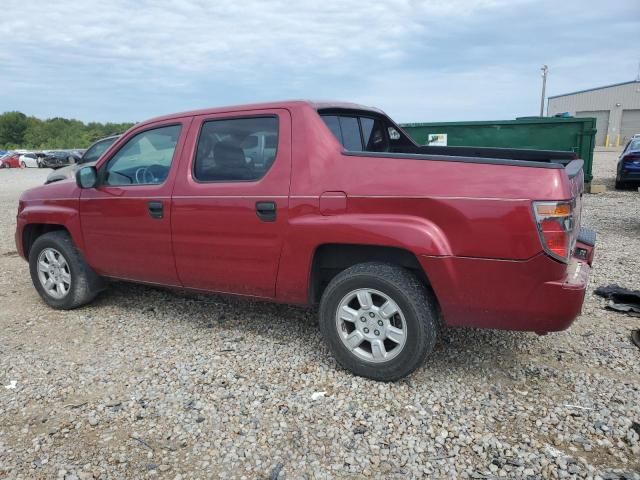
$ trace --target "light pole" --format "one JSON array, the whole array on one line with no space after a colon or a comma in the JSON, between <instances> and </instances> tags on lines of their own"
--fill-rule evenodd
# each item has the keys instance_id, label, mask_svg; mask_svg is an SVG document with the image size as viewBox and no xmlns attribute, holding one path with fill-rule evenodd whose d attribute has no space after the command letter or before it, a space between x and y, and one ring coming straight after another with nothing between
<instances>
[{"instance_id":1,"label":"light pole","mask_svg":"<svg viewBox=\"0 0 640 480\"><path fill-rule=\"evenodd\" d=\"M548 71L548 67L546 64L541 67L542 73L542 90L540 108L540 117L544 117L544 107L545 97L546 83Z\"/></svg>"}]
</instances>

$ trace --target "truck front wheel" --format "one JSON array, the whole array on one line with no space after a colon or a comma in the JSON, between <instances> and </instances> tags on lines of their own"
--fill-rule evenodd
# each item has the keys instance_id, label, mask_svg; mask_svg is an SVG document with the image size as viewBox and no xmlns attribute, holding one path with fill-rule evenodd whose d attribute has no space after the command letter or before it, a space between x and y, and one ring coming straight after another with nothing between
<instances>
[{"instance_id":1,"label":"truck front wheel","mask_svg":"<svg viewBox=\"0 0 640 480\"><path fill-rule=\"evenodd\" d=\"M103 289L103 281L84 260L66 231L52 231L37 238L29 251L29 258L30 272L33 284L43 300L53 308L66 310L75 308L90 302Z\"/></svg>"},{"instance_id":2,"label":"truck front wheel","mask_svg":"<svg viewBox=\"0 0 640 480\"><path fill-rule=\"evenodd\" d=\"M407 269L394 265L382 263L364 263L350 267L334 277L323 293L320 306L320 327L325 340L338 362L345 368L357 375L380 381L393 381L407 376L422 364L435 345L438 326L435 304L429 293L417 276Z\"/></svg>"}]
</instances>

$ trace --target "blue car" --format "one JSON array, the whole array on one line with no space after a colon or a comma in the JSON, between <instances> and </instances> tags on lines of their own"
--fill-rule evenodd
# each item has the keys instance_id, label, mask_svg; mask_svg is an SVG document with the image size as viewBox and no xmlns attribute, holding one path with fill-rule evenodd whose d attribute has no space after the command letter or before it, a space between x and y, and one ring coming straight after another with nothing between
<instances>
[{"instance_id":1,"label":"blue car","mask_svg":"<svg viewBox=\"0 0 640 480\"><path fill-rule=\"evenodd\" d=\"M623 189L634 184L640 184L640 138L634 136L629 142L621 154L617 166L617 172L615 184L615 189Z\"/></svg>"}]
</instances>

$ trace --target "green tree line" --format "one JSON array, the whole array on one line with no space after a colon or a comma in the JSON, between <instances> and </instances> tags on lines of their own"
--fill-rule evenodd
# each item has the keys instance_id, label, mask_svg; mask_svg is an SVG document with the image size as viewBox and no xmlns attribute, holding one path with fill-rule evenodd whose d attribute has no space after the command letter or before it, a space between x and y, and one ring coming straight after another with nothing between
<instances>
[{"instance_id":1,"label":"green tree line","mask_svg":"<svg viewBox=\"0 0 640 480\"><path fill-rule=\"evenodd\" d=\"M44 120L15 111L0 113L0 148L5 150L22 148L38 150L55 149L85 148L98 139L115 134L123 132L133 125L133 123L102 123L94 122L86 123L76 120L57 117Z\"/></svg>"}]
</instances>

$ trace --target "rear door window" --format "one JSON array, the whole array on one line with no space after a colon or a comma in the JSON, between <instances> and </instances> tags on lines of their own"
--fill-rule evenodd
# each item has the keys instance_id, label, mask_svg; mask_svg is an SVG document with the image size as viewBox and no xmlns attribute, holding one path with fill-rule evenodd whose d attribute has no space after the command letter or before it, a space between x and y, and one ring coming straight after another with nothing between
<instances>
[{"instance_id":1,"label":"rear door window","mask_svg":"<svg viewBox=\"0 0 640 480\"><path fill-rule=\"evenodd\" d=\"M205 121L201 129L193 171L194 176L198 181L204 182L255 181L261 179L269 170L276 159L278 139L278 118L274 116L235 118Z\"/></svg>"}]
</instances>

